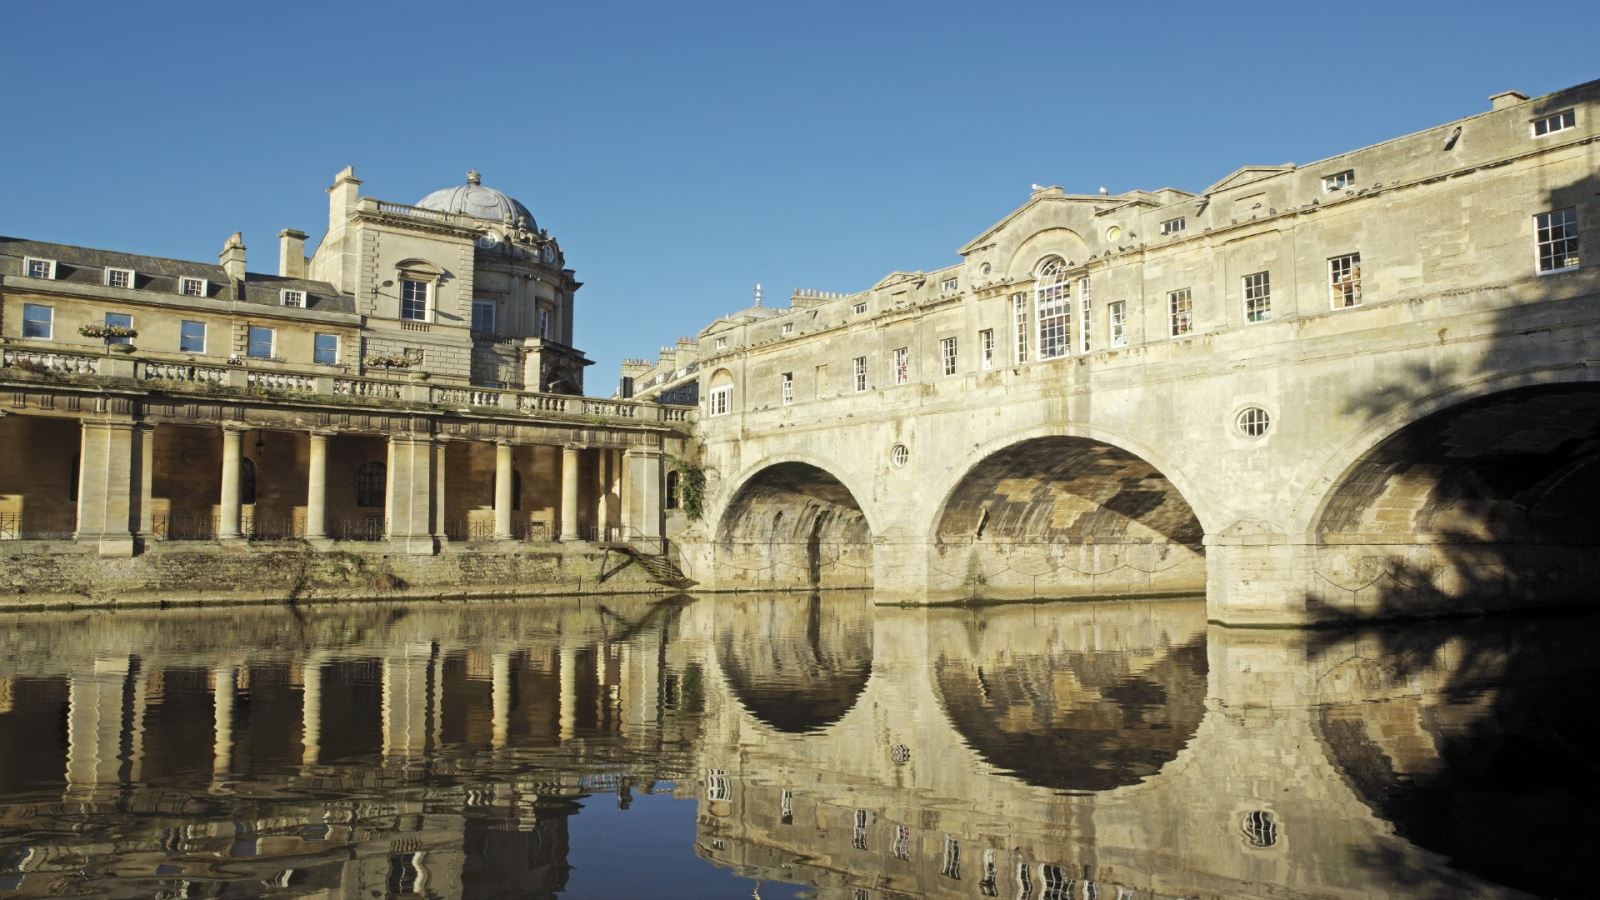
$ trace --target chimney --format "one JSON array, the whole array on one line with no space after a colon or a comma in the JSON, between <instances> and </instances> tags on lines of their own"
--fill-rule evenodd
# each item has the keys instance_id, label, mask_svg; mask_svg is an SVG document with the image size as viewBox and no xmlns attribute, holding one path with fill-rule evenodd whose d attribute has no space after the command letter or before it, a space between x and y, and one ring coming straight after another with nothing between
<instances>
[{"instance_id":1,"label":"chimney","mask_svg":"<svg viewBox=\"0 0 1600 900\"><path fill-rule=\"evenodd\" d=\"M306 278L307 268L304 252L306 234L300 230L286 228L279 232L280 248L279 275L288 278Z\"/></svg>"},{"instance_id":2,"label":"chimney","mask_svg":"<svg viewBox=\"0 0 1600 900\"><path fill-rule=\"evenodd\" d=\"M246 249L243 243L241 232L234 232L228 239L219 255L219 264L225 271L231 280L238 281L244 280L246 272Z\"/></svg>"},{"instance_id":3,"label":"chimney","mask_svg":"<svg viewBox=\"0 0 1600 900\"><path fill-rule=\"evenodd\" d=\"M349 214L356 206L359 198L359 187L362 182L354 176L353 166L347 166L337 174L333 183L328 189L330 196L330 230L342 225Z\"/></svg>"},{"instance_id":4,"label":"chimney","mask_svg":"<svg viewBox=\"0 0 1600 900\"><path fill-rule=\"evenodd\" d=\"M1508 90L1490 96L1492 110L1500 110L1528 100L1527 96L1515 90Z\"/></svg>"}]
</instances>

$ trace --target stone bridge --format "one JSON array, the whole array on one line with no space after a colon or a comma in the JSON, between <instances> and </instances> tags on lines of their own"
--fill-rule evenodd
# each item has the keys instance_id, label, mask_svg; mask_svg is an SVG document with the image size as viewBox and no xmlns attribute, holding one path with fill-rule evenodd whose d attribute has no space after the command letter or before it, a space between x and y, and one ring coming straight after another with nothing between
<instances>
[{"instance_id":1,"label":"stone bridge","mask_svg":"<svg viewBox=\"0 0 1600 900\"><path fill-rule=\"evenodd\" d=\"M1049 188L962 248L960 264L928 273L895 273L860 295L716 323L701 334L702 465L709 478L703 518L680 539L692 577L714 588L872 587L881 603L1206 592L1210 619L1232 624L1294 624L1582 601L1592 596L1600 449L1600 273L1579 261L1579 247L1600 243L1600 172L1592 124L1563 144L1534 144L1525 123L1542 97L1305 167L1246 167L1198 196L1172 191L1078 198ZM1553 96L1593 123L1594 85ZM1365 188L1330 192L1327 171L1353 171ZM1460 141L1438 150L1453 125Z\"/></svg>"}]
</instances>

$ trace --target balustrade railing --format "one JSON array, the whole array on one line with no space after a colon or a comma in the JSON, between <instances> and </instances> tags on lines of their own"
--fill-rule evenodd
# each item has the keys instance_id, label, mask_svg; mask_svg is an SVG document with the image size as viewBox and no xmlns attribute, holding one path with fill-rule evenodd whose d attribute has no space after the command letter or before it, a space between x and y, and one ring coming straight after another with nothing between
<instances>
[{"instance_id":1,"label":"balustrade railing","mask_svg":"<svg viewBox=\"0 0 1600 900\"><path fill-rule=\"evenodd\" d=\"M0 353L0 361L4 366L40 374L89 375L98 374L98 357L41 350L7 349Z\"/></svg>"},{"instance_id":2,"label":"balustrade railing","mask_svg":"<svg viewBox=\"0 0 1600 900\"><path fill-rule=\"evenodd\" d=\"M335 377L333 381L333 391L335 395L373 399L400 400L404 398L404 385L399 383L357 378Z\"/></svg>"},{"instance_id":3,"label":"balustrade railing","mask_svg":"<svg viewBox=\"0 0 1600 900\"><path fill-rule=\"evenodd\" d=\"M209 384L225 384L228 378L228 370L224 368L194 365L151 362L145 362L140 368L140 380L146 380Z\"/></svg>"},{"instance_id":4,"label":"balustrade railing","mask_svg":"<svg viewBox=\"0 0 1600 900\"><path fill-rule=\"evenodd\" d=\"M316 379L311 376L280 372L250 371L247 375L247 383L252 388L293 393L313 393L316 389Z\"/></svg>"}]
</instances>

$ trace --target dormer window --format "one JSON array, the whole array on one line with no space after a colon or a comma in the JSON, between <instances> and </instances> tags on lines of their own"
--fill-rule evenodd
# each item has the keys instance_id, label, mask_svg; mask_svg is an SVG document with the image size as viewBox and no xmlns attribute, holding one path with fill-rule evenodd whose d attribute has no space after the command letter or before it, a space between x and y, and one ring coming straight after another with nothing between
<instances>
[{"instance_id":1,"label":"dormer window","mask_svg":"<svg viewBox=\"0 0 1600 900\"><path fill-rule=\"evenodd\" d=\"M864 315L867 311L868 303L862 302L854 305L853 312L856 315Z\"/></svg>"},{"instance_id":2,"label":"dormer window","mask_svg":"<svg viewBox=\"0 0 1600 900\"><path fill-rule=\"evenodd\" d=\"M430 302L430 282L406 278L401 278L400 318L404 320L426 322L429 318Z\"/></svg>"},{"instance_id":3,"label":"dormer window","mask_svg":"<svg viewBox=\"0 0 1600 900\"><path fill-rule=\"evenodd\" d=\"M187 277L179 277L179 293L184 296L203 297L207 296L208 283L206 279Z\"/></svg>"},{"instance_id":4,"label":"dormer window","mask_svg":"<svg viewBox=\"0 0 1600 900\"><path fill-rule=\"evenodd\" d=\"M947 294L956 293L959 288L959 277L954 277L943 280L940 286L941 292Z\"/></svg>"},{"instance_id":5,"label":"dormer window","mask_svg":"<svg viewBox=\"0 0 1600 900\"><path fill-rule=\"evenodd\" d=\"M1161 234L1166 235L1172 235L1177 234L1185 230L1186 226L1186 221L1184 217L1178 217L1178 218L1167 220L1161 223Z\"/></svg>"},{"instance_id":6,"label":"dormer window","mask_svg":"<svg viewBox=\"0 0 1600 900\"><path fill-rule=\"evenodd\" d=\"M56 261L50 259L27 257L24 264L24 272L27 277L48 280L54 280L56 276Z\"/></svg>"},{"instance_id":7,"label":"dormer window","mask_svg":"<svg viewBox=\"0 0 1600 900\"><path fill-rule=\"evenodd\" d=\"M290 290L286 289L280 291L280 302L283 307L305 308L306 304L306 292L301 290Z\"/></svg>"},{"instance_id":8,"label":"dormer window","mask_svg":"<svg viewBox=\"0 0 1600 900\"><path fill-rule=\"evenodd\" d=\"M1322 182L1324 192L1330 192L1347 189L1353 186L1355 181L1355 170L1351 169L1324 176Z\"/></svg>"},{"instance_id":9,"label":"dormer window","mask_svg":"<svg viewBox=\"0 0 1600 900\"><path fill-rule=\"evenodd\" d=\"M780 331L782 336L791 336L794 330L794 323L784 323L781 327Z\"/></svg>"},{"instance_id":10,"label":"dormer window","mask_svg":"<svg viewBox=\"0 0 1600 900\"><path fill-rule=\"evenodd\" d=\"M134 271L130 269L107 267L105 271L105 286L128 289L134 287Z\"/></svg>"},{"instance_id":11,"label":"dormer window","mask_svg":"<svg viewBox=\"0 0 1600 900\"><path fill-rule=\"evenodd\" d=\"M1534 120L1532 124L1533 136L1538 137L1575 127L1575 110L1571 108Z\"/></svg>"},{"instance_id":12,"label":"dormer window","mask_svg":"<svg viewBox=\"0 0 1600 900\"><path fill-rule=\"evenodd\" d=\"M715 345L715 349L720 350L725 350L728 346L728 339L725 337L720 337L716 339Z\"/></svg>"}]
</instances>

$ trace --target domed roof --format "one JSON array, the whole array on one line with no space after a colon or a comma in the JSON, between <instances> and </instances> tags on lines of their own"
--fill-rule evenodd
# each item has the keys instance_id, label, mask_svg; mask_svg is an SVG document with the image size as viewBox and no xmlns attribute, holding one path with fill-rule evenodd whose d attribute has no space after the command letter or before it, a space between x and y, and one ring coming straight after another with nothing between
<instances>
[{"instance_id":1,"label":"domed roof","mask_svg":"<svg viewBox=\"0 0 1600 900\"><path fill-rule=\"evenodd\" d=\"M475 169L468 173L466 184L434 191L415 203L417 207L452 213L462 213L479 218L502 222L509 217L514 221L525 217L527 229L537 231L537 225L531 212L519 201L497 190L482 186L479 174Z\"/></svg>"}]
</instances>

